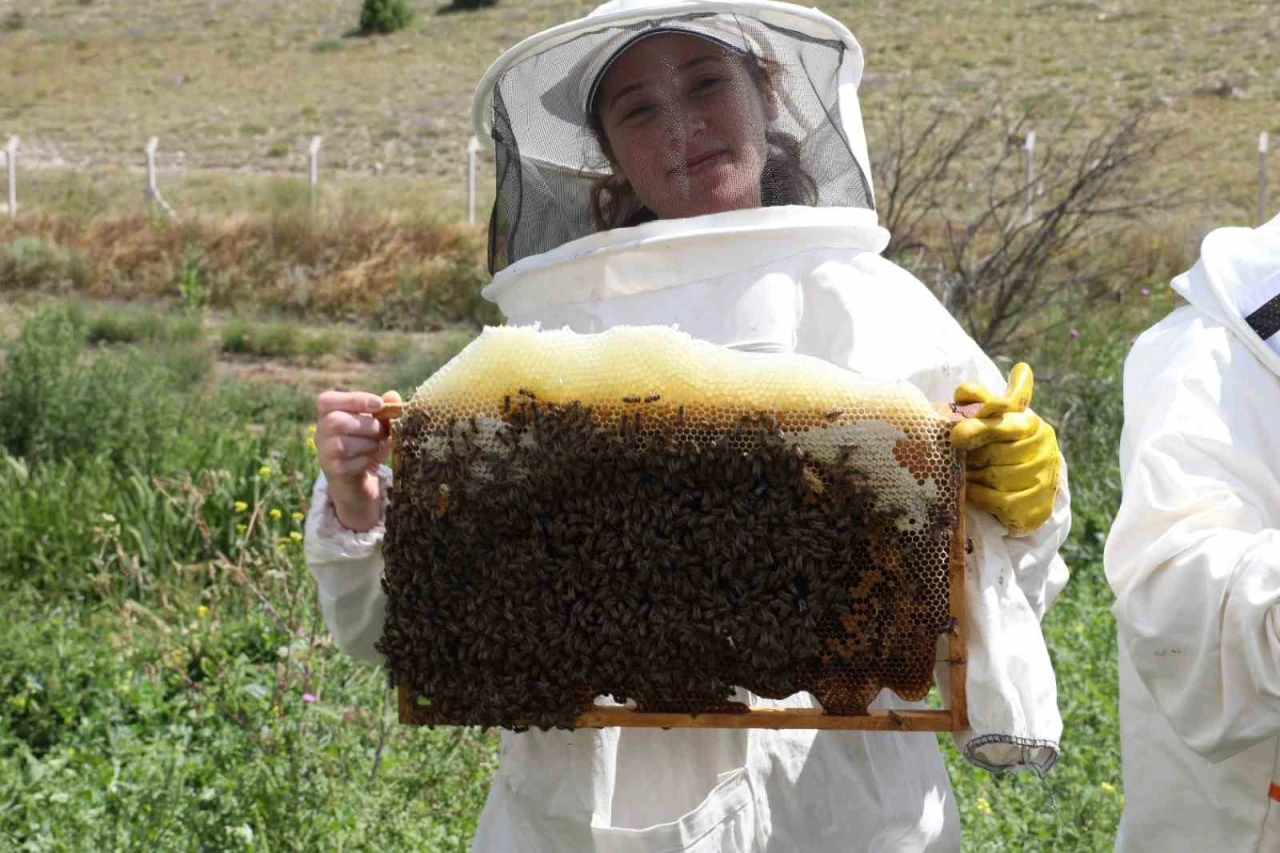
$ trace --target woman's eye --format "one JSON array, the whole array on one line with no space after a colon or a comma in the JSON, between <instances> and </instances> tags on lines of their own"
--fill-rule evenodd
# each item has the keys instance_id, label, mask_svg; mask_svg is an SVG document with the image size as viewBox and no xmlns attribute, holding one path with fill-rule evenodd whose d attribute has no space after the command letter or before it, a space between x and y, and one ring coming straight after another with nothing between
<instances>
[{"instance_id":1,"label":"woman's eye","mask_svg":"<svg viewBox=\"0 0 1280 853\"><path fill-rule=\"evenodd\" d=\"M696 81L693 87L693 92L697 93L701 93L714 90L723 82L725 78L718 76L707 76Z\"/></svg>"},{"instance_id":2,"label":"woman's eye","mask_svg":"<svg viewBox=\"0 0 1280 853\"><path fill-rule=\"evenodd\" d=\"M633 120L648 114L652 108L647 105L638 105L625 111L623 117L623 121Z\"/></svg>"}]
</instances>

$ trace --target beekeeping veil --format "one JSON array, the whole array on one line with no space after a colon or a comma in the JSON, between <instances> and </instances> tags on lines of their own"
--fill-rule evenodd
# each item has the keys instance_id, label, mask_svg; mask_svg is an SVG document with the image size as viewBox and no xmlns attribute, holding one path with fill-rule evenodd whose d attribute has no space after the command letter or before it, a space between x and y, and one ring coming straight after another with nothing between
<instances>
[{"instance_id":1,"label":"beekeeping veil","mask_svg":"<svg viewBox=\"0 0 1280 853\"><path fill-rule=\"evenodd\" d=\"M783 177L795 181L798 168L805 187L801 204L871 211L874 207L866 144L856 92L863 68L862 51L847 27L817 10L764 0L611 0L586 17L533 35L502 55L481 80L473 104L473 120L479 138L491 137L495 146L497 174L496 197L490 221L489 265L495 273L522 259L543 253L597 231L591 216L592 185L613 172L588 122L593 99L606 71L629 46L650 35L673 31L703 37L766 69L776 115L769 123L771 160L781 154L777 141L782 140L792 164ZM798 195L769 184L779 172L766 167L761 192L763 205L796 204Z\"/></svg>"}]
</instances>

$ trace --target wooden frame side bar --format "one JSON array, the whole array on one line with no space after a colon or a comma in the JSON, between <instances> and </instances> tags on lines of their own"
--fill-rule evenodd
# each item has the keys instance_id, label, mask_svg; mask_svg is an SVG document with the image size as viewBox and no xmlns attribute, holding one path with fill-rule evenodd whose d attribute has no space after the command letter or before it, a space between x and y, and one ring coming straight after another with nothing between
<instances>
[{"instance_id":1,"label":"wooden frame side bar","mask_svg":"<svg viewBox=\"0 0 1280 853\"><path fill-rule=\"evenodd\" d=\"M960 494L957 501L957 511L958 519L951 554L949 599L952 623L949 639L948 682L950 695L948 699L952 731L962 731L968 728L966 680L967 682L967 653L965 639L967 623L965 602L966 559L968 542L966 527L964 479L962 477Z\"/></svg>"}]
</instances>

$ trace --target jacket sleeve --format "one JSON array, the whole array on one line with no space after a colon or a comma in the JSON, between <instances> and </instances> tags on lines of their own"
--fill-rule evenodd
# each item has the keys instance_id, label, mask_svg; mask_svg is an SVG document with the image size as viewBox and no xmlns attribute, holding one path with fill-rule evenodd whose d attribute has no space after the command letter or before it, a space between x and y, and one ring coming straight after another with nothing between
<instances>
[{"instance_id":1,"label":"jacket sleeve","mask_svg":"<svg viewBox=\"0 0 1280 853\"><path fill-rule=\"evenodd\" d=\"M315 484L305 529L304 550L308 567L318 583L322 614L338 648L359 659L374 663L382 663L382 657L373 646L381 636L385 612L385 598L381 583L384 565L381 551L385 528L383 521L368 532L353 532L341 524L329 499L326 479L322 473ZM391 483L391 470L383 465L378 471L384 497L388 494Z\"/></svg>"},{"instance_id":2,"label":"jacket sleeve","mask_svg":"<svg viewBox=\"0 0 1280 853\"><path fill-rule=\"evenodd\" d=\"M1070 529L1070 499L1065 469L1050 520L1028 535L1014 536L989 513L972 506L966 509L966 532L974 547L966 558L966 687L970 730L955 735L958 748L969 761L992 771L1029 768L1043 775L1056 760L1062 724L1057 702L1055 674L1040 627L1040 620L1065 584L1068 572L1058 552ZM959 384L970 380L1003 391L1007 378L918 280L884 258L865 252L850 261L829 264L816 270L806 284L804 319L800 337L801 351L878 378L909 381L932 402L950 402ZM938 688L946 696L949 667L938 666Z\"/></svg>"},{"instance_id":3,"label":"jacket sleeve","mask_svg":"<svg viewBox=\"0 0 1280 853\"><path fill-rule=\"evenodd\" d=\"M1280 408L1278 380L1226 329L1187 306L1140 339L1126 362L1124 386L1126 418L1120 454L1124 496L1105 550L1105 569L1114 593L1119 636L1140 679L1183 743L1209 760L1220 761L1280 732L1280 545L1280 461L1275 452L1275 417Z\"/></svg>"},{"instance_id":4,"label":"jacket sleeve","mask_svg":"<svg viewBox=\"0 0 1280 853\"><path fill-rule=\"evenodd\" d=\"M1062 726L1057 700L1056 679L1040 622L1068 579L1067 567L1058 552L1070 532L1070 495L1065 461L1063 467L1051 517L1040 528L1027 534L1013 535L994 516L975 506L966 507L966 535L973 548L966 558L965 598L968 730L953 735L958 749L971 763L993 772L1030 769L1043 777L1057 760ZM1004 378L992 362L970 340L970 356L915 381L931 387L936 399L951 399L959 382L976 381L992 388L1004 388ZM939 688L946 691L948 669L939 667Z\"/></svg>"}]
</instances>

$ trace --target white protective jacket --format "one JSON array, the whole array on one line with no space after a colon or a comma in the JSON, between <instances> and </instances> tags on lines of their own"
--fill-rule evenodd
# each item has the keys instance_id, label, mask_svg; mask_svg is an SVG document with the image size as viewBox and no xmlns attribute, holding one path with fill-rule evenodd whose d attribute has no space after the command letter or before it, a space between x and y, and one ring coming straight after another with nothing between
<instances>
[{"instance_id":1,"label":"white protective jacket","mask_svg":"<svg viewBox=\"0 0 1280 853\"><path fill-rule=\"evenodd\" d=\"M473 844L476 853L660 853L958 851L959 818L935 736L927 733L616 729L503 733L500 765ZM964 380L1002 390L1005 378L918 280L878 255L888 238L870 210L769 208L654 223L589 236L504 269L485 292L514 322L593 333L618 325L674 324L695 337L742 350L806 353L882 380L909 380L933 401L948 401ZM1066 568L1056 553L1070 526L1065 476L1052 519L1032 536L1012 537L989 514L971 507L966 518L974 548L967 562L969 714L973 729L956 739L969 759L993 769L1028 767L1044 773L1054 761L1061 728L1055 682L1038 621L1066 581ZM320 480L316 487L306 538L307 561L319 582L324 615L339 647L372 661L382 619L380 530L358 536L339 528ZM754 705L813 706L808 693L780 702L740 695ZM874 707L914 707L885 691Z\"/></svg>"},{"instance_id":2,"label":"white protective jacket","mask_svg":"<svg viewBox=\"0 0 1280 853\"><path fill-rule=\"evenodd\" d=\"M1125 808L1116 849L1125 853L1280 851L1280 609L1280 424L1280 310L1280 220L1258 229L1226 228L1212 232L1203 242L1201 260L1172 285L1188 302L1140 337L1126 361L1124 379L1125 424L1120 451L1124 496L1104 553L1107 577L1115 593L1119 638L1121 719Z\"/></svg>"}]
</instances>

